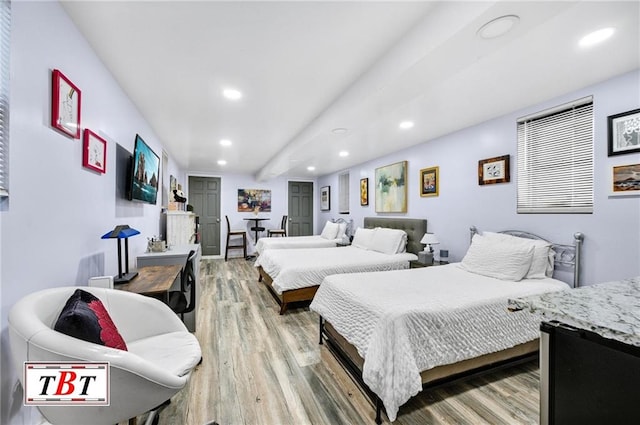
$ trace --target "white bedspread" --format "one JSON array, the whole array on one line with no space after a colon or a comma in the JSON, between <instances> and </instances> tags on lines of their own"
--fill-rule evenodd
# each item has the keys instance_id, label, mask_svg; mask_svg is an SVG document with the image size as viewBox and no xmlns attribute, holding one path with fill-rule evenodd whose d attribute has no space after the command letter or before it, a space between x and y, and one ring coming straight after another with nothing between
<instances>
[{"instance_id":1,"label":"white bedspread","mask_svg":"<svg viewBox=\"0 0 640 425\"><path fill-rule=\"evenodd\" d=\"M310 236L275 237L260 238L255 246L256 250L259 254L263 253L266 249L288 249L311 248L321 248L336 247L336 244L342 241L342 239L327 239L323 238L319 235L314 235Z\"/></svg>"},{"instance_id":2,"label":"white bedspread","mask_svg":"<svg viewBox=\"0 0 640 425\"><path fill-rule=\"evenodd\" d=\"M273 280L273 288L279 293L288 290L320 285L325 277L333 274L397 270L409 268L409 261L416 260L417 256L410 253L403 253L390 255L351 246L341 247L316 249L276 250L267 250L257 258L255 265L263 268Z\"/></svg>"},{"instance_id":3,"label":"white bedspread","mask_svg":"<svg viewBox=\"0 0 640 425\"><path fill-rule=\"evenodd\" d=\"M449 265L383 273L366 273L330 276L324 279L310 307L328 321L348 341L355 346L364 359L363 380L382 400L390 420L395 420L399 407L422 389L420 372L441 365L449 364L508 348L536 339L539 334L539 319L525 311L511 313L507 309L507 299L533 294L568 289L568 285L555 279L532 279L515 282L504 281L467 272L454 263Z\"/></svg>"}]
</instances>

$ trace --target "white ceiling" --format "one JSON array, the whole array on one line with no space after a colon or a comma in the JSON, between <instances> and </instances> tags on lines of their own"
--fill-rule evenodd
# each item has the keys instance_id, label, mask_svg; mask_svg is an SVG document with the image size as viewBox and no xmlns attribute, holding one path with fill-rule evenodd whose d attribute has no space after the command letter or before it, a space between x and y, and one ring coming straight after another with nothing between
<instances>
[{"instance_id":1,"label":"white ceiling","mask_svg":"<svg viewBox=\"0 0 640 425\"><path fill-rule=\"evenodd\" d=\"M63 1L63 7L155 131L170 156L186 171L216 173L252 173L261 181L282 175L298 178L331 173L592 84L640 67L640 1L583 1L497 2L409 1L375 2L175 1ZM520 21L504 36L487 40L475 35L483 24L502 15L519 15ZM579 38L602 27L616 27L615 35L605 43L586 49L578 47ZM220 94L225 87L235 87L245 94L239 101L229 101ZM403 120L415 121L413 129L400 130L397 125ZM219 139L232 139L232 147L220 146ZM345 135L331 133L334 128L347 128ZM337 156L340 149L351 152L347 158ZM219 158L228 161L226 166L217 165ZM317 168L311 173L306 168L310 164Z\"/></svg>"}]
</instances>

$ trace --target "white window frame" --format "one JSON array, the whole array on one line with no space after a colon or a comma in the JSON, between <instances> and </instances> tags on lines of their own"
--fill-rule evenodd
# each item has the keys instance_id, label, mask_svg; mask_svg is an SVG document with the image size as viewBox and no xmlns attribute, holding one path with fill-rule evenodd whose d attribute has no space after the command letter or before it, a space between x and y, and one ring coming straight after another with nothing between
<instances>
[{"instance_id":1,"label":"white window frame","mask_svg":"<svg viewBox=\"0 0 640 425\"><path fill-rule=\"evenodd\" d=\"M593 213L594 160L593 97L589 96L524 117L517 119L518 146L517 161L517 213Z\"/></svg>"},{"instance_id":2,"label":"white window frame","mask_svg":"<svg viewBox=\"0 0 640 425\"><path fill-rule=\"evenodd\" d=\"M349 182L350 180L349 176L349 171L338 175L339 180L339 197L338 210L339 214L349 214Z\"/></svg>"}]
</instances>

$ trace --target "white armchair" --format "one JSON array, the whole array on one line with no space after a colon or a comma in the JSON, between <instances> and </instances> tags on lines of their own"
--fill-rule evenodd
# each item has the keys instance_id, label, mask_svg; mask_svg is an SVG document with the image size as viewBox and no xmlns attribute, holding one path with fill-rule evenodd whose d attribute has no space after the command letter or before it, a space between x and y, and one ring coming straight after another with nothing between
<instances>
[{"instance_id":1,"label":"white armchair","mask_svg":"<svg viewBox=\"0 0 640 425\"><path fill-rule=\"evenodd\" d=\"M155 299L120 290L92 287L81 287L101 300L127 345L128 352L88 342L57 332L53 328L58 317L67 300L78 287L61 287L39 291L26 296L11 308L8 319L11 349L16 370L22 382L24 361L93 361L110 362L110 406L42 406L38 409L52 424L115 424L144 413L168 400L186 385L191 371L201 360L200 346L195 336L190 333L176 314L165 304Z\"/></svg>"}]
</instances>

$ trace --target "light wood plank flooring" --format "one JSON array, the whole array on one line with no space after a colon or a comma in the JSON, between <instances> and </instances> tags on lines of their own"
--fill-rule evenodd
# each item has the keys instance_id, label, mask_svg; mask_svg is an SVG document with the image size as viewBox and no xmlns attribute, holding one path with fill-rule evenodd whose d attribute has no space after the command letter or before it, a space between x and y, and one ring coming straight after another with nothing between
<instances>
[{"instance_id":1,"label":"light wood plank flooring","mask_svg":"<svg viewBox=\"0 0 640 425\"><path fill-rule=\"evenodd\" d=\"M278 306L263 284L257 282L258 275L252 263L240 259L222 260L203 260L200 268L202 292L199 308L196 334L201 344L204 360L194 371L188 387L172 399L172 403L161 412L160 424L203 425L215 421L221 425L252 424L276 425L327 424L374 424L375 413L372 406L325 346L318 346L318 316L305 307L292 309L282 317L278 313ZM395 424L493 424L534 424L538 422L538 367L536 362L530 362L459 383L421 392L401 408Z\"/></svg>"}]
</instances>

